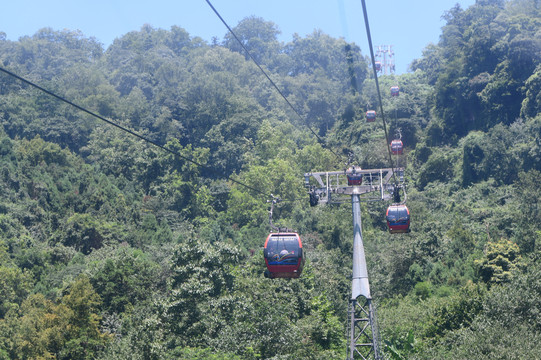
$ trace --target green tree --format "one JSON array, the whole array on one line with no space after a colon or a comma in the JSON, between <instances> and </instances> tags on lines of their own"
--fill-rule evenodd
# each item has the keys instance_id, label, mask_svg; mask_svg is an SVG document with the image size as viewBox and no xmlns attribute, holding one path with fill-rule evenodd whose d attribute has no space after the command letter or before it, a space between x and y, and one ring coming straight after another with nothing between
<instances>
[{"instance_id":1,"label":"green tree","mask_svg":"<svg viewBox=\"0 0 541 360\"><path fill-rule=\"evenodd\" d=\"M167 325L178 337L177 343L186 346L199 346L207 331L211 331L205 321L207 317L207 304L211 301L225 295L233 290L234 282L233 268L237 265L240 259L240 254L237 249L223 242L219 242L212 245L201 241L196 238L189 238L176 247L172 260L171 273L171 283L172 291L166 311L167 317Z\"/></svg>"},{"instance_id":2,"label":"green tree","mask_svg":"<svg viewBox=\"0 0 541 360\"><path fill-rule=\"evenodd\" d=\"M476 264L478 265L481 278L488 284L500 284L508 282L516 275L520 269L523 261L517 244L503 238L496 242L488 242L485 251L485 258L480 260L476 260Z\"/></svg>"},{"instance_id":3,"label":"green tree","mask_svg":"<svg viewBox=\"0 0 541 360\"><path fill-rule=\"evenodd\" d=\"M19 316L13 314L1 325L7 325L12 327L11 339L9 342L9 351L12 358L56 359L57 351L61 348L63 341L62 331L57 331L64 325L57 312L57 307L52 301L48 300L41 294L35 294L28 297L22 305L18 312Z\"/></svg>"},{"instance_id":4,"label":"green tree","mask_svg":"<svg viewBox=\"0 0 541 360\"><path fill-rule=\"evenodd\" d=\"M447 181L452 179L453 171L450 160L450 155L439 151L431 154L421 168L418 175L417 185L421 190L425 188L430 182L439 181Z\"/></svg>"},{"instance_id":5,"label":"green tree","mask_svg":"<svg viewBox=\"0 0 541 360\"><path fill-rule=\"evenodd\" d=\"M58 316L66 323L66 328L62 332L64 339L63 345L58 354L58 359L93 359L95 354L105 346L109 340L109 336L100 332L99 323L101 318L99 312L101 305L101 297L96 293L87 277L81 275L71 286L68 293L63 296L62 301L58 308Z\"/></svg>"},{"instance_id":6,"label":"green tree","mask_svg":"<svg viewBox=\"0 0 541 360\"><path fill-rule=\"evenodd\" d=\"M245 56L246 60L250 60L250 56L244 51L243 47L246 48L259 64L274 65L272 60L280 52L280 45L276 37L281 33L278 29L277 25L269 21L266 21L259 17L251 16L240 21L238 25L233 28L233 31L242 44L242 47L235 37L229 31L224 37L224 46L232 51L237 52Z\"/></svg>"},{"instance_id":7,"label":"green tree","mask_svg":"<svg viewBox=\"0 0 541 360\"><path fill-rule=\"evenodd\" d=\"M526 90L526 95L522 103L521 112L521 117L529 117L533 118L539 114L541 107L541 66L538 66L535 72L527 79L525 84Z\"/></svg>"},{"instance_id":8,"label":"green tree","mask_svg":"<svg viewBox=\"0 0 541 360\"><path fill-rule=\"evenodd\" d=\"M17 309L30 293L33 283L30 271L24 269L24 271L17 267L7 266L1 265L0 270L0 319L2 319L10 309Z\"/></svg>"},{"instance_id":9,"label":"green tree","mask_svg":"<svg viewBox=\"0 0 541 360\"><path fill-rule=\"evenodd\" d=\"M100 298L93 290L87 277L79 277L71 286L68 293L63 296L61 302L57 304L47 299L41 294L34 294L29 296L17 311L10 312L6 319L1 321L0 328L7 326L10 330L10 341L2 340L12 358L31 359L92 359L98 350L104 347L109 340L109 336L100 332L99 327L100 316L98 314L100 303Z\"/></svg>"},{"instance_id":10,"label":"green tree","mask_svg":"<svg viewBox=\"0 0 541 360\"><path fill-rule=\"evenodd\" d=\"M457 329L469 327L475 318L483 310L483 302L485 298L486 290L481 286L469 282L461 289L459 293L447 300L445 304L437 308L432 318L426 328L426 336L431 337L440 337L449 332Z\"/></svg>"},{"instance_id":11,"label":"green tree","mask_svg":"<svg viewBox=\"0 0 541 360\"><path fill-rule=\"evenodd\" d=\"M125 236L121 233L122 229L114 223L108 223L97 219L93 216L89 214L74 214L67 219L65 224L54 235L52 240L55 244L59 242L66 246L73 247L84 254L89 254L92 250L101 248L105 245L121 241Z\"/></svg>"},{"instance_id":12,"label":"green tree","mask_svg":"<svg viewBox=\"0 0 541 360\"><path fill-rule=\"evenodd\" d=\"M102 308L111 313L121 314L131 310L151 297L153 292L158 291L158 288L166 286L159 277L160 271L160 267L145 254L141 250L137 250L126 247L120 247L105 259L96 264L90 280L97 294L99 294L102 300Z\"/></svg>"},{"instance_id":13,"label":"green tree","mask_svg":"<svg viewBox=\"0 0 541 360\"><path fill-rule=\"evenodd\" d=\"M317 346L323 349L333 349L338 350L343 344L343 325L342 325L339 317L335 315L331 303L324 294L313 297L310 304L310 315L299 320L299 326L303 332L308 335Z\"/></svg>"}]
</instances>

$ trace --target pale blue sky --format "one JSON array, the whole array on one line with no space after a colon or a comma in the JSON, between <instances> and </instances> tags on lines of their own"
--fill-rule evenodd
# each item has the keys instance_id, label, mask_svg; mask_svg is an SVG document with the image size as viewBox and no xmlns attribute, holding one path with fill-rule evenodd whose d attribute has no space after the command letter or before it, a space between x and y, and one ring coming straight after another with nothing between
<instances>
[{"instance_id":1,"label":"pale blue sky","mask_svg":"<svg viewBox=\"0 0 541 360\"><path fill-rule=\"evenodd\" d=\"M6 33L8 40L16 41L22 36L30 36L43 27L50 27L56 30L80 30L86 37L94 37L106 47L115 39L131 31L137 31L145 24L168 30L174 25L184 28L193 36L198 36L210 42L213 36L222 40L227 30L209 6L205 0L101 0L85 1L63 0L5 0L0 13L0 32ZM275 23L281 31L280 41L290 42L294 33L304 36L318 29L334 37L343 37L360 45L363 55L369 55L362 9L361 0L209 0L232 28L243 18L254 15ZM440 17L457 3L464 9L474 4L476 0L366 0L373 45L393 45L397 73L404 73L411 62L422 55L422 50L430 43L437 43L444 21Z\"/></svg>"}]
</instances>

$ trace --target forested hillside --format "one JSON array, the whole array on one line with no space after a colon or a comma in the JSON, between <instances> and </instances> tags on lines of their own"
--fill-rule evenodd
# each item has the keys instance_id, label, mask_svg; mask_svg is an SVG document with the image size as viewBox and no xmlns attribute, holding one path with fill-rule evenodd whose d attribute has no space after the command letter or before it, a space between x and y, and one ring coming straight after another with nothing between
<instances>
[{"instance_id":1,"label":"forested hillside","mask_svg":"<svg viewBox=\"0 0 541 360\"><path fill-rule=\"evenodd\" d=\"M89 34L46 28L12 42L0 30L0 66L171 150L167 152L1 72L0 83L0 359L340 359L346 357L346 321L351 282L352 225L350 204L310 207L302 175L310 171L343 170L347 153L363 168L388 167L387 146L381 120L367 124L364 111L379 105L368 50L317 31L286 43L278 41L279 28L266 18L248 17L232 29L292 104L291 108L230 34L210 44L177 25L166 31L146 25L117 39L106 49ZM384 216L387 202L362 203L363 237L385 359L541 359L541 23L541 5L538 0L477 0L473 7L448 9L438 44L430 44L404 75L382 75L378 78L390 134L400 129L405 146L406 177L412 232L389 235ZM300 279L266 279L262 247L269 230L269 198L262 194L274 194L286 200L275 207L272 221L300 232L308 261ZM388 88L400 85L400 97L391 97Z\"/></svg>"}]
</instances>

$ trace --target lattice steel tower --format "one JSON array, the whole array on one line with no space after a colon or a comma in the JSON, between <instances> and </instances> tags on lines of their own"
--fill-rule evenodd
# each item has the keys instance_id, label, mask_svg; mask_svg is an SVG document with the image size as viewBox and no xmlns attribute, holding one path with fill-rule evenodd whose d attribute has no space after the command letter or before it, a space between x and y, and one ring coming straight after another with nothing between
<instances>
[{"instance_id":1,"label":"lattice steel tower","mask_svg":"<svg viewBox=\"0 0 541 360\"><path fill-rule=\"evenodd\" d=\"M381 70L384 75L391 74L395 74L395 63L394 58L395 54L393 49L393 45L381 45L377 47L375 57L381 64Z\"/></svg>"}]
</instances>

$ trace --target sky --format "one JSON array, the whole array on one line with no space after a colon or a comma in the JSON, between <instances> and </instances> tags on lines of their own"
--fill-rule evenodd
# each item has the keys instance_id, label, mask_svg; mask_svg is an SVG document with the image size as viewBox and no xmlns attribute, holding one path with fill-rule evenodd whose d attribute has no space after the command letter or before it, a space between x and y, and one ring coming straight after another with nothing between
<instances>
[{"instance_id":1,"label":"sky","mask_svg":"<svg viewBox=\"0 0 541 360\"><path fill-rule=\"evenodd\" d=\"M205 0L95 0L91 1L73 0L5 0L0 13L0 32L4 32L8 40L15 41L24 36L32 36L40 29L47 27L57 30L80 30L85 37L94 37L106 48L117 38L131 31L139 31L143 25L148 24L155 28L168 30L175 25L183 28L193 37L198 36L209 42L215 37L220 41L228 31ZM295 32L303 38L317 30L337 38L341 37L360 46L363 55L370 55L363 14L361 0L209 0L230 27L234 28L242 19L253 15L275 23L281 32L279 40L286 43L291 41ZM458 3L464 10L474 4L476 0L365 0L373 46L392 45L397 75L406 73L409 65L413 60L421 57L423 49L429 44L438 42L442 27L446 24L440 17Z\"/></svg>"}]
</instances>

